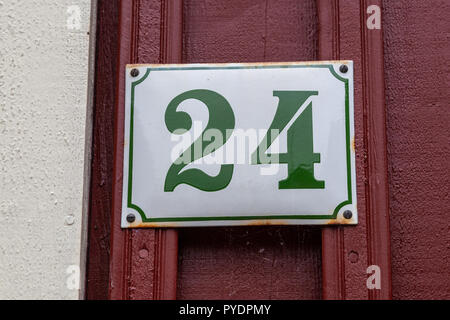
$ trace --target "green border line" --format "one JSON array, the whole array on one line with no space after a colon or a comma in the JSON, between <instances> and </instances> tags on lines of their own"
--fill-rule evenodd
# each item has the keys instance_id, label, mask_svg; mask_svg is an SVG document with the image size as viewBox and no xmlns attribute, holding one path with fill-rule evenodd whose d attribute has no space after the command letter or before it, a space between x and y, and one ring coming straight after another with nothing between
<instances>
[{"instance_id":1,"label":"green border line","mask_svg":"<svg viewBox=\"0 0 450 320\"><path fill-rule=\"evenodd\" d=\"M241 66L219 67L208 66L190 67L172 67L148 68L144 76L140 79L132 83L131 94L129 149L128 184L127 207L135 210L140 214L143 222L160 222L219 221L265 220L279 220L298 219L303 220L307 219L312 220L335 219L340 209L344 206L352 203L351 165L350 144L349 94L349 86L348 79L342 77L337 74L332 65L327 65L290 65L268 66ZM332 215L293 215L259 216L226 216L204 217L180 217L158 218L148 218L140 207L132 203L132 185L133 151L134 111L134 104L135 90L136 86L142 83L149 75L151 71L188 70L207 70L212 69L216 70L245 69L282 69L284 68L328 68L333 76L345 84L345 115L346 147L347 169L347 185L348 199L338 204L334 210Z\"/></svg>"}]
</instances>

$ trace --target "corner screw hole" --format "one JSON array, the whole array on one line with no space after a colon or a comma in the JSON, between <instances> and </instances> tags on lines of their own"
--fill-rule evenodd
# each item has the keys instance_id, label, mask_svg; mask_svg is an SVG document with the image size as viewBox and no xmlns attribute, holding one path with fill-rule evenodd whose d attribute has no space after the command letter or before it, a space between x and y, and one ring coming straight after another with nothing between
<instances>
[{"instance_id":1,"label":"corner screw hole","mask_svg":"<svg viewBox=\"0 0 450 320\"><path fill-rule=\"evenodd\" d=\"M346 65L341 65L339 69L341 73L347 73L348 71L348 66Z\"/></svg>"},{"instance_id":2,"label":"corner screw hole","mask_svg":"<svg viewBox=\"0 0 450 320\"><path fill-rule=\"evenodd\" d=\"M139 70L137 69L132 69L130 73L131 76L133 77L137 77L139 74Z\"/></svg>"},{"instance_id":3,"label":"corner screw hole","mask_svg":"<svg viewBox=\"0 0 450 320\"><path fill-rule=\"evenodd\" d=\"M134 219L136 219L134 214L128 214L126 218L127 222L132 223L136 220Z\"/></svg>"},{"instance_id":4,"label":"corner screw hole","mask_svg":"<svg viewBox=\"0 0 450 320\"><path fill-rule=\"evenodd\" d=\"M344 211L343 215L345 219L351 219L353 214L352 213L350 210L345 210L347 211Z\"/></svg>"}]
</instances>

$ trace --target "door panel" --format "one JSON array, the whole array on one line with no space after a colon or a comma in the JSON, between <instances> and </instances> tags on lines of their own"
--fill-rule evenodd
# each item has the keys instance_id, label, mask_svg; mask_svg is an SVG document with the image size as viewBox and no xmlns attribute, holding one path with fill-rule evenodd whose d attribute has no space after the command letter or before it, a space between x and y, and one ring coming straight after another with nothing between
<instances>
[{"instance_id":1,"label":"door panel","mask_svg":"<svg viewBox=\"0 0 450 320\"><path fill-rule=\"evenodd\" d=\"M321 232L319 228L297 227L240 227L232 228L181 229L179 243L178 291L177 297L181 299L317 299L321 297ZM242 1L238 0L226 1L217 0L207 1L186 0L184 4L183 63L206 62L257 62L280 61L302 61L317 60L317 19L315 2L311 0L305 1L290 0L286 1Z\"/></svg>"},{"instance_id":2,"label":"door panel","mask_svg":"<svg viewBox=\"0 0 450 320\"><path fill-rule=\"evenodd\" d=\"M305 61L317 59L317 44L318 40L317 19L317 9L314 0L286 0L282 1L270 0L257 0L251 1L233 0L229 1L217 0L204 1L184 0L184 38L183 63L208 62L264 62Z\"/></svg>"},{"instance_id":3,"label":"door panel","mask_svg":"<svg viewBox=\"0 0 450 320\"><path fill-rule=\"evenodd\" d=\"M179 238L179 258L177 299L321 299L321 237L319 228L293 227L237 227L235 228L210 228L181 230Z\"/></svg>"},{"instance_id":4,"label":"door panel","mask_svg":"<svg viewBox=\"0 0 450 320\"><path fill-rule=\"evenodd\" d=\"M368 1L310 0L263 1L181 0L100 1L100 8L113 1L119 8L119 32L111 28L110 34L98 38L103 50L98 51L96 82L96 116L92 190L92 195L105 196L100 203L96 198L91 200L90 240L88 280L88 297L105 296L101 280L111 299L176 299L212 298L235 299L298 299L307 298L364 299L389 298L391 294L390 276L389 221L387 194L386 130L385 123L382 30L367 30L365 23ZM352 227L323 227L267 226L165 230L159 229L120 229L122 189L125 65L131 63L245 62L327 60L346 59L355 61L355 137L359 225ZM367 267L375 264L381 268L382 289L370 290L366 287ZM110 122L100 120L114 118L115 137L113 143L103 135ZM114 169L111 180L104 177L110 173L103 171L111 164L105 154L114 150ZM111 223L99 203L108 205L112 193ZM118 38L118 51L108 51L107 42ZM95 242L109 237L112 249ZM107 17L107 11L101 10L99 19ZM374 0L369 3L381 5L380 0ZM115 109L110 108L113 95ZM104 267L109 260L109 268Z\"/></svg>"}]
</instances>

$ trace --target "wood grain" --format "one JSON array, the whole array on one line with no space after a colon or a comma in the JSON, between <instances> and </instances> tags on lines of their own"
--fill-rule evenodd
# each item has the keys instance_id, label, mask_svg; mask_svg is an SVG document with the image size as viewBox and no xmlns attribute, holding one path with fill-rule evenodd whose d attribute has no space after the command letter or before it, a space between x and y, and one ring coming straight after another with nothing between
<instances>
[{"instance_id":1,"label":"wood grain","mask_svg":"<svg viewBox=\"0 0 450 320\"><path fill-rule=\"evenodd\" d=\"M450 86L450 41L450 1L410 1L400 0L398 1L383 1L383 11L386 87L387 124L391 221L392 271L393 297L397 299L450 299L450 242L449 223L450 201L449 197L450 175L450 130Z\"/></svg>"},{"instance_id":2,"label":"wood grain","mask_svg":"<svg viewBox=\"0 0 450 320\"><path fill-rule=\"evenodd\" d=\"M112 185L113 155L112 151L114 142L114 110L116 85L115 76L117 69L119 6L119 0L98 1L96 47L94 109L93 138L92 153L89 220L88 231L88 255L86 281L86 299L106 299L108 295L108 289L110 254L110 229L112 206Z\"/></svg>"}]
</instances>

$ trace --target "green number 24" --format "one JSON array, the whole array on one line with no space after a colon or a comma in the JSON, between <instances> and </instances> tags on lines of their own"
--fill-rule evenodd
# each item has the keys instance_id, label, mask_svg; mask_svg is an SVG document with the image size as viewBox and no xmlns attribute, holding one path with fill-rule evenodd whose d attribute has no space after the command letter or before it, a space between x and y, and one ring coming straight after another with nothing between
<instances>
[{"instance_id":1,"label":"green number 24","mask_svg":"<svg viewBox=\"0 0 450 320\"><path fill-rule=\"evenodd\" d=\"M189 154L192 162L218 149L225 144L230 137L230 133L235 125L235 119L233 111L227 100L219 93L209 90L198 89L185 92L174 98L169 104L166 110L165 117L166 126L171 133L181 134L191 128L193 119L185 112L176 110L184 100L193 99L201 101L207 106L209 113L209 122L200 137L188 148L180 156L170 167L166 176L164 192L172 192L179 184L186 184L204 191L217 191L226 188L232 179L234 164L223 164L217 176L210 176L198 169L189 169L182 171L188 164L180 160L184 155ZM287 152L278 154L278 163L288 165L288 174L287 178L278 182L279 189L321 189L325 188L325 182L316 180L314 176L314 163L320 163L320 154L313 152L312 103L308 105L287 130ZM279 98L278 106L273 120L262 142L252 154L252 165L274 163L268 160L270 155L265 154L280 132L284 130L300 108L311 96L318 95L318 91L274 91L273 95ZM220 131L225 138L218 146L216 141L203 145L203 135L207 130L213 128ZM193 152L197 144L201 146L202 152L199 156ZM208 147L214 143L214 148ZM271 134L276 131L278 134ZM180 133L177 129L182 129Z\"/></svg>"}]
</instances>

